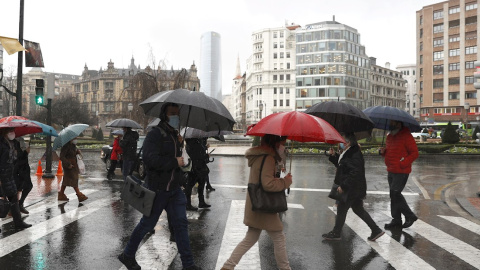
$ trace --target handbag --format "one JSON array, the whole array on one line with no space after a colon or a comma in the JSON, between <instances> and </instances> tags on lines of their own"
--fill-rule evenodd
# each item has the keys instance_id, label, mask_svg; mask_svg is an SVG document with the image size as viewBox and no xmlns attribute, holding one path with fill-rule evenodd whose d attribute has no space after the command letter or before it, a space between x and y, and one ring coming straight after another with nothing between
<instances>
[{"instance_id":1,"label":"handbag","mask_svg":"<svg viewBox=\"0 0 480 270\"><path fill-rule=\"evenodd\" d=\"M3 199L0 198L0 218L5 218L10 210L12 203L7 200ZM0 190L2 195L5 196L6 196L1 187L0 185Z\"/></svg>"},{"instance_id":2,"label":"handbag","mask_svg":"<svg viewBox=\"0 0 480 270\"><path fill-rule=\"evenodd\" d=\"M274 213L283 212L288 209L287 204L286 198L284 190L277 192L269 192L264 190L261 181L261 175L264 163L267 156L266 154L262 161L259 178L259 184L249 183L248 186L248 192L251 202L253 211L263 212L268 213Z\"/></svg>"},{"instance_id":3,"label":"handbag","mask_svg":"<svg viewBox=\"0 0 480 270\"><path fill-rule=\"evenodd\" d=\"M151 213L156 193L154 191L150 190L142 185L140 180L135 177L136 176L129 175L124 182L122 189L121 196L122 199L137 210L141 212L144 216L149 217Z\"/></svg>"},{"instance_id":4,"label":"handbag","mask_svg":"<svg viewBox=\"0 0 480 270\"><path fill-rule=\"evenodd\" d=\"M81 175L85 174L86 171L84 161L83 163L83 159L81 155L77 154L76 156L77 160L77 164L79 169L79 172Z\"/></svg>"},{"instance_id":5,"label":"handbag","mask_svg":"<svg viewBox=\"0 0 480 270\"><path fill-rule=\"evenodd\" d=\"M343 193L339 193L338 190L339 185L338 185L334 183L332 186L331 190L328 196L328 197L333 199L337 201L347 202L347 193L344 191Z\"/></svg>"}]
</instances>

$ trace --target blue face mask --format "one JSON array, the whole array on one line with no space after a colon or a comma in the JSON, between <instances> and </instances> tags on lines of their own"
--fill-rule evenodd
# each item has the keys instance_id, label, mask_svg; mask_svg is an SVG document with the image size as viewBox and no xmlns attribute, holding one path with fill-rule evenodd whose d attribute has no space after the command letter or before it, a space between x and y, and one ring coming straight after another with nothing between
<instances>
[{"instance_id":1,"label":"blue face mask","mask_svg":"<svg viewBox=\"0 0 480 270\"><path fill-rule=\"evenodd\" d=\"M341 148L342 150L346 148L345 147L344 143L339 143L340 150Z\"/></svg>"},{"instance_id":2,"label":"blue face mask","mask_svg":"<svg viewBox=\"0 0 480 270\"><path fill-rule=\"evenodd\" d=\"M169 118L168 124L175 129L179 129L180 120L178 115L172 115L167 117Z\"/></svg>"}]
</instances>

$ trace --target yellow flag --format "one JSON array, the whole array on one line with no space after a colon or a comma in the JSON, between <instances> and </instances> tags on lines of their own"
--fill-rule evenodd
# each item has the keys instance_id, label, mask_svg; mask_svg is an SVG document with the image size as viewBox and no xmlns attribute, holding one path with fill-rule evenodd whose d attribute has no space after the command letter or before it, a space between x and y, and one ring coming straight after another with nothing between
<instances>
[{"instance_id":1,"label":"yellow flag","mask_svg":"<svg viewBox=\"0 0 480 270\"><path fill-rule=\"evenodd\" d=\"M17 39L0 36L0 41L1 45L5 48L6 52L10 55L20 51L24 51L26 50L20 43Z\"/></svg>"}]
</instances>

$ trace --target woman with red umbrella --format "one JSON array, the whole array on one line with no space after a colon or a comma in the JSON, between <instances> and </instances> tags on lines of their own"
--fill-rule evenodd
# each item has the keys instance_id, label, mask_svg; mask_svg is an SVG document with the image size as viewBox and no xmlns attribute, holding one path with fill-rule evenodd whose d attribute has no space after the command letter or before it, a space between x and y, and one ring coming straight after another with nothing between
<instances>
[{"instance_id":1,"label":"woman with red umbrella","mask_svg":"<svg viewBox=\"0 0 480 270\"><path fill-rule=\"evenodd\" d=\"M17 195L17 189L15 184L14 175L14 166L17 159L17 152L14 146L13 140L15 139L15 128L0 128L0 181L2 194L0 196L6 197L13 204L10 210L14 221L15 229L22 229L30 227L33 225L25 223L21 218L19 203Z\"/></svg>"}]
</instances>

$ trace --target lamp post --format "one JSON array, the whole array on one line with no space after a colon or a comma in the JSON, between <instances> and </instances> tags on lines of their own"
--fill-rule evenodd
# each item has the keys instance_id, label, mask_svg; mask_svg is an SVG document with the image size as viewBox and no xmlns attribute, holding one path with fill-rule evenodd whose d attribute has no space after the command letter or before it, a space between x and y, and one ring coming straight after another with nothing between
<instances>
[{"instance_id":1,"label":"lamp post","mask_svg":"<svg viewBox=\"0 0 480 270\"><path fill-rule=\"evenodd\" d=\"M470 107L470 106L468 102L466 102L464 103L465 115L465 122L466 138L468 144L468 114Z\"/></svg>"},{"instance_id":2,"label":"lamp post","mask_svg":"<svg viewBox=\"0 0 480 270\"><path fill-rule=\"evenodd\" d=\"M262 102L259 104L260 118L261 121L263 114L262 113L264 106L263 102Z\"/></svg>"},{"instance_id":3,"label":"lamp post","mask_svg":"<svg viewBox=\"0 0 480 270\"><path fill-rule=\"evenodd\" d=\"M131 103L130 102L127 106L128 111L129 111L130 116L130 120L132 118L133 104Z\"/></svg>"}]
</instances>

